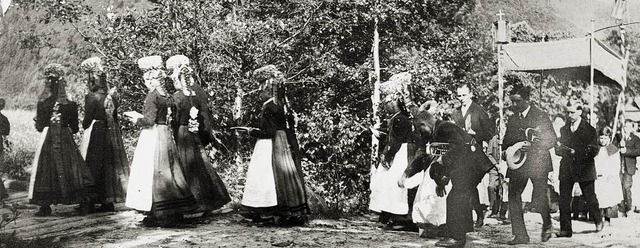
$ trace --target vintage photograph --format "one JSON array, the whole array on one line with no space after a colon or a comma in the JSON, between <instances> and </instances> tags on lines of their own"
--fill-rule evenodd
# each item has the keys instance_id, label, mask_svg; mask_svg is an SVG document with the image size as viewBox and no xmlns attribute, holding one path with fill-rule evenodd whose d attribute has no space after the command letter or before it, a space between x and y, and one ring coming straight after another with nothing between
<instances>
[{"instance_id":1,"label":"vintage photograph","mask_svg":"<svg viewBox=\"0 0 640 248\"><path fill-rule=\"evenodd\" d=\"M640 0L193 0L0 0L0 217L0 248L81 247L572 247L640 247L640 171Z\"/></svg>"}]
</instances>

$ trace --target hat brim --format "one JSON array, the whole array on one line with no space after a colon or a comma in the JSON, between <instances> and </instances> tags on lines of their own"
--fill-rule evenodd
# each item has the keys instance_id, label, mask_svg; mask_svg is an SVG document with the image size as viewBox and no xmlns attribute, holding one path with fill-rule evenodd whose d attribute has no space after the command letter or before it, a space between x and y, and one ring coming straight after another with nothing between
<instances>
[{"instance_id":1,"label":"hat brim","mask_svg":"<svg viewBox=\"0 0 640 248\"><path fill-rule=\"evenodd\" d=\"M526 141L521 141L507 148L505 152L507 165L509 169L514 170L519 169L525 162L527 158L527 152L523 151L522 150L523 146L525 145Z\"/></svg>"}]
</instances>

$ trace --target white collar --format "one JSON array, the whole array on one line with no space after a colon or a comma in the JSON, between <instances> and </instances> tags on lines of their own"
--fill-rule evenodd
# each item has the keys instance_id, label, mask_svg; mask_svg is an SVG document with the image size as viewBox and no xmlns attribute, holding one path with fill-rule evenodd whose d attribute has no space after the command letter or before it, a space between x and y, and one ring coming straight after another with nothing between
<instances>
[{"instance_id":1,"label":"white collar","mask_svg":"<svg viewBox=\"0 0 640 248\"><path fill-rule=\"evenodd\" d=\"M531 108L531 105L529 105L524 111L519 114L524 118L527 117L528 113Z\"/></svg>"},{"instance_id":2,"label":"white collar","mask_svg":"<svg viewBox=\"0 0 640 248\"><path fill-rule=\"evenodd\" d=\"M579 126L582 120L582 118L579 118L576 122L572 123L571 126L572 131L578 130L577 129Z\"/></svg>"},{"instance_id":3,"label":"white collar","mask_svg":"<svg viewBox=\"0 0 640 248\"><path fill-rule=\"evenodd\" d=\"M472 104L472 102L469 103L469 104L465 106L466 105L462 105L461 107L461 111L463 115L463 116L467 113L469 109Z\"/></svg>"}]
</instances>

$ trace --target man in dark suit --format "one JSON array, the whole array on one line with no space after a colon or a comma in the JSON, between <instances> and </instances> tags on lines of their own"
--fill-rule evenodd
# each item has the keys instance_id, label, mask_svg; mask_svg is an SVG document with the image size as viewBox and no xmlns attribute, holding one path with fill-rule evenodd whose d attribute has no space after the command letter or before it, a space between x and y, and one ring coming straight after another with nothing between
<instances>
[{"instance_id":1,"label":"man in dark suit","mask_svg":"<svg viewBox=\"0 0 640 248\"><path fill-rule=\"evenodd\" d=\"M633 133L635 130L635 123L630 120L626 120L622 132L622 139L618 136L621 156L621 169L620 174L622 186L623 194L622 210L623 216L627 217L627 212L630 211L633 206L631 189L633 181L633 177L637 171L636 162L636 157L640 155L640 138Z\"/></svg>"},{"instance_id":2,"label":"man in dark suit","mask_svg":"<svg viewBox=\"0 0 640 248\"><path fill-rule=\"evenodd\" d=\"M455 124L462 128L473 138L476 145L474 149L482 150L483 146L483 142L489 142L493 137L495 133L495 126L483 108L478 104L472 101L473 94L468 84L463 84L458 86L456 91L457 97L461 104L461 106L455 109L452 114L452 118ZM477 216L476 227L481 227L484 223L484 211L486 210L486 206L481 205L477 188L473 197L473 206ZM484 189L479 192L487 194L487 189Z\"/></svg>"},{"instance_id":3,"label":"man in dark suit","mask_svg":"<svg viewBox=\"0 0 640 248\"><path fill-rule=\"evenodd\" d=\"M548 175L553 169L549 150L556 144L556 136L547 113L530 104L530 96L531 88L526 86L516 86L511 92L510 99L514 115L509 118L503 142L503 147L507 148L521 141L526 141L524 147L527 151L528 157L521 167L514 170L508 168L506 176L509 180L509 192L508 196L510 217L512 225L512 233L516 237L507 243L514 245L530 243L524 222L521 195L528 181L531 180L533 187L532 206L542 216L543 225L541 238L542 242L548 241L552 234L552 227L549 204ZM535 138L527 137L527 129L535 130L537 134Z\"/></svg>"},{"instance_id":4,"label":"man in dark suit","mask_svg":"<svg viewBox=\"0 0 640 248\"><path fill-rule=\"evenodd\" d=\"M442 164L444 168L444 174L450 179L452 186L446 200L446 234L448 238L437 242L435 246L448 247L463 247L466 242L466 233L473 231L472 203L470 200L483 176L493 165L482 150L471 149L473 144L468 143L469 135L464 130L453 123L436 119L432 112L435 102L423 105L414 117L413 122L414 127L424 141L450 143L450 149L442 158ZM424 163L428 165L433 156L426 154L417 157L407 169L410 170L415 167L413 163ZM442 192L444 185L438 185L437 191ZM405 171L403 178L413 173ZM446 182L438 180L437 183Z\"/></svg>"},{"instance_id":5,"label":"man in dark suit","mask_svg":"<svg viewBox=\"0 0 640 248\"><path fill-rule=\"evenodd\" d=\"M560 223L561 231L555 234L559 237L572 237L571 212L571 206L573 186L576 182L579 183L583 196L585 197L590 214L594 219L596 226L596 231L602 230L603 225L602 216L596 194L594 184L597 177L594 160L599 150L597 140L598 138L596 130L588 123L582 119L582 106L577 104L568 107L568 113L569 121L565 126L560 129L561 136L555 150L556 154L562 157L559 174L560 188Z\"/></svg>"}]
</instances>

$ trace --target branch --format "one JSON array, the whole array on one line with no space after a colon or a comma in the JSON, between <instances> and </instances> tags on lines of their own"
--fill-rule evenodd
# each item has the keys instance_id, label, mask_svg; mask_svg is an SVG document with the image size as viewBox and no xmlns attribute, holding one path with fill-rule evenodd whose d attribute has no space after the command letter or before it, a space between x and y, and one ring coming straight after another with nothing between
<instances>
[{"instance_id":1,"label":"branch","mask_svg":"<svg viewBox=\"0 0 640 248\"><path fill-rule=\"evenodd\" d=\"M102 56L107 57L107 55L103 52L102 51L95 43L88 41L91 39L85 35L75 24L76 23L71 22L71 23L78 33L82 36L83 40L84 40L91 44L97 52L99 52Z\"/></svg>"},{"instance_id":2,"label":"branch","mask_svg":"<svg viewBox=\"0 0 640 248\"><path fill-rule=\"evenodd\" d=\"M318 10L322 7L323 3L320 3L320 5L318 5L307 19L303 25L296 33L289 37L284 40L276 45L276 48L281 46L288 42L292 39L296 37L298 35L304 30L305 30L307 25L309 24L315 13Z\"/></svg>"}]
</instances>

